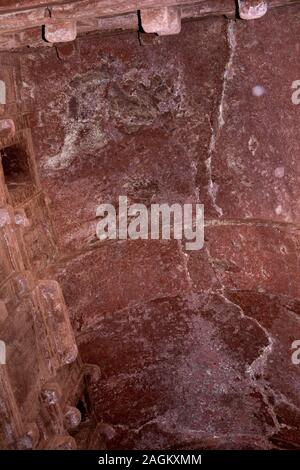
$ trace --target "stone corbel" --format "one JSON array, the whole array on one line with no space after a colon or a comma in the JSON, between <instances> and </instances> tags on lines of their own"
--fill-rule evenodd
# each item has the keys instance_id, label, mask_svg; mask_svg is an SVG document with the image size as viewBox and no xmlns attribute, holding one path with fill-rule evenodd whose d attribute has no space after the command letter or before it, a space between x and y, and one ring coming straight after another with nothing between
<instances>
[{"instance_id":1,"label":"stone corbel","mask_svg":"<svg viewBox=\"0 0 300 470\"><path fill-rule=\"evenodd\" d=\"M156 33L159 35L169 35L178 34L181 30L181 11L180 7L165 7L161 8L154 8L142 10L140 11L141 17L142 27L146 33Z\"/></svg>"},{"instance_id":2,"label":"stone corbel","mask_svg":"<svg viewBox=\"0 0 300 470\"><path fill-rule=\"evenodd\" d=\"M266 14L268 9L268 5L267 0L238 0L239 15L241 19L247 20L256 19L260 18Z\"/></svg>"},{"instance_id":3,"label":"stone corbel","mask_svg":"<svg viewBox=\"0 0 300 470\"><path fill-rule=\"evenodd\" d=\"M52 43L60 43L69 42L75 40L77 35L77 26L76 21L67 20L61 21L53 23L46 24L44 31L44 36L47 42Z\"/></svg>"}]
</instances>

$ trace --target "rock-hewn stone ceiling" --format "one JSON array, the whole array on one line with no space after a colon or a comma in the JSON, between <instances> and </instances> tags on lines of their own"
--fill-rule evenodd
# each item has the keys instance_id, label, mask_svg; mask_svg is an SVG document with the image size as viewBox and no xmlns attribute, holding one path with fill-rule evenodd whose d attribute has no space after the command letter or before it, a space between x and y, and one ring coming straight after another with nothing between
<instances>
[{"instance_id":1,"label":"rock-hewn stone ceiling","mask_svg":"<svg viewBox=\"0 0 300 470\"><path fill-rule=\"evenodd\" d=\"M300 340L300 174L299 141L300 80L299 65L300 35L300 1L266 0L73 0L0 0L0 340L7 345L6 363L0 366L0 449L275 449L300 448L300 365L291 361L292 343ZM198 202L205 205L205 242L202 250L188 252L182 240L99 240L95 233L97 204L116 201L123 194L132 202L145 204Z\"/></svg>"}]
</instances>

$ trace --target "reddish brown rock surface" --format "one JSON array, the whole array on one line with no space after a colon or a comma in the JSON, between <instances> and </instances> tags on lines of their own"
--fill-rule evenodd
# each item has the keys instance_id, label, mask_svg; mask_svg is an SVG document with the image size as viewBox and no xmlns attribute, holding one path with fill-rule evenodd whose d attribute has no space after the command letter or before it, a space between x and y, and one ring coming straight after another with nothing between
<instances>
[{"instance_id":1,"label":"reddish brown rock surface","mask_svg":"<svg viewBox=\"0 0 300 470\"><path fill-rule=\"evenodd\" d=\"M80 37L68 44L1 55L0 79L8 83L8 101L0 107L1 119L14 119L14 134L0 134L3 172L0 190L1 254L1 277L3 337L9 344L9 358L17 364L13 371L8 367L0 377L0 385L10 399L10 407L2 417L6 424L13 413L10 447L24 446L30 427L31 447L66 448L150 449L181 448L245 449L300 448L299 365L292 364L292 341L300 339L299 228L299 105L292 104L293 83L299 79L299 6L270 10L263 18L248 22L220 17L184 22L179 36L149 36L132 32L104 36L100 33ZM108 202L117 204L119 195L127 195L130 202L155 203L204 202L206 223L204 249L186 252L184 241L99 241L96 236L96 206ZM43 357L38 367L32 368L32 351ZM74 334L81 357L77 359Z\"/></svg>"}]
</instances>

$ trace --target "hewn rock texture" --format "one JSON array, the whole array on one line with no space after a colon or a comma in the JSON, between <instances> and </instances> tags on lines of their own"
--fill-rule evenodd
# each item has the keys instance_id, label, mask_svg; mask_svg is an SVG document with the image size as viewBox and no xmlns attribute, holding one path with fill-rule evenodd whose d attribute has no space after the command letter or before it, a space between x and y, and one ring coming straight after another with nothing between
<instances>
[{"instance_id":1,"label":"hewn rock texture","mask_svg":"<svg viewBox=\"0 0 300 470\"><path fill-rule=\"evenodd\" d=\"M299 121L300 105L292 104L293 84L299 79L300 11L298 6L270 10L263 18L247 21L216 17L182 23L179 35L149 35L130 32L112 35L95 34L79 37L74 42L41 49L26 49L2 58L0 76L9 85L1 119L12 120L0 132L3 173L0 187L3 270L1 289L4 298L2 338L8 343L8 364L0 377L9 405L3 412L3 445L25 447L30 434L31 447L74 447L120 449L184 448L237 449L300 448L300 365L292 364L292 342L300 338L300 206ZM96 236L96 207L101 203L117 203L119 195L127 195L129 202L204 203L206 224L204 249L188 253L182 241L99 241ZM248 12L260 2L240 1ZM77 360L74 334L81 358ZM82 361L96 366L82 367Z\"/></svg>"},{"instance_id":2,"label":"hewn rock texture","mask_svg":"<svg viewBox=\"0 0 300 470\"><path fill-rule=\"evenodd\" d=\"M0 135L0 153L1 157L0 178L0 306L1 310L0 323L0 340L6 344L6 365L1 363L0 368L0 447L8 449L57 448L76 448L76 443L64 423L64 416L69 406L77 403L84 393L84 373L68 312L59 284L54 280L39 280L39 272L44 270L54 259L57 248L50 217L36 168L35 157L30 130L31 116L30 108L21 97L22 82L19 57L1 56L0 78L5 85L4 99L0 108L2 123L8 116L13 125L13 132L8 135Z\"/></svg>"}]
</instances>

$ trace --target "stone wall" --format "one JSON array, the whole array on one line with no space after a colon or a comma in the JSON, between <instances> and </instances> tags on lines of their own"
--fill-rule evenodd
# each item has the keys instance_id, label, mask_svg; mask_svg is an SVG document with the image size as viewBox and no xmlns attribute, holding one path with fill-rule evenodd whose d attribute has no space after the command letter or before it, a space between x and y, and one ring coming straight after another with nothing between
<instances>
[{"instance_id":1,"label":"stone wall","mask_svg":"<svg viewBox=\"0 0 300 470\"><path fill-rule=\"evenodd\" d=\"M75 406L84 393L84 371L78 352L66 305L59 284L54 280L39 279L39 274L53 261L56 251L56 240L49 216L44 194L39 180L32 141L31 128L36 117L34 105L23 98L19 55L1 55L0 79L4 85L0 110L0 152L1 156L0 175L0 288L1 328L0 339L6 344L6 364L0 365L0 448L18 449L45 448L76 448L75 439L68 434L70 415L77 418L77 426L80 421L80 413Z\"/></svg>"}]
</instances>

